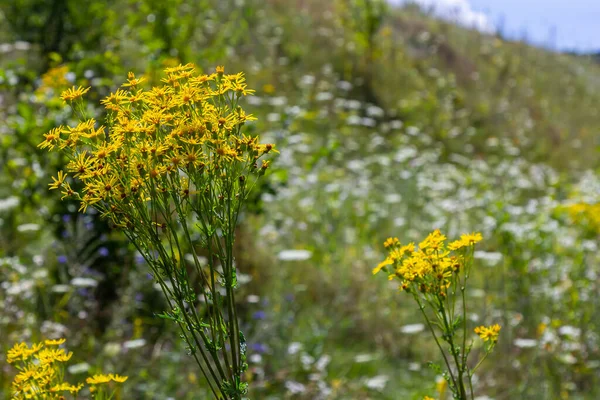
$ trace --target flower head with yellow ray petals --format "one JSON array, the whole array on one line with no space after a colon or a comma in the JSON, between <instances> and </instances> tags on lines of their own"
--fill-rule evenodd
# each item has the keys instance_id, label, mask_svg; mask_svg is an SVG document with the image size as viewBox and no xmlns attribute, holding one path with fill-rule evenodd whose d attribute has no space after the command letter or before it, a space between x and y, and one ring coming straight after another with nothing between
<instances>
[{"instance_id":1,"label":"flower head with yellow ray petals","mask_svg":"<svg viewBox=\"0 0 600 400\"><path fill-rule=\"evenodd\" d=\"M90 90L90 87L85 88L80 86L79 87L73 86L73 87L62 92L60 98L65 102L70 102L76 100L80 98Z\"/></svg>"}]
</instances>

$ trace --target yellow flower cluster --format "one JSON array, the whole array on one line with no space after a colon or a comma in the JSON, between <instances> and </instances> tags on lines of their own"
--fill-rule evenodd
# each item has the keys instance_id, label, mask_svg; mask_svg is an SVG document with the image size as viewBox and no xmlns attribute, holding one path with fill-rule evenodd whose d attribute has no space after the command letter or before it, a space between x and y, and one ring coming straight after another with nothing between
<instances>
[{"instance_id":1,"label":"yellow flower cluster","mask_svg":"<svg viewBox=\"0 0 600 400\"><path fill-rule=\"evenodd\" d=\"M400 288L413 296L425 320L442 355L447 368L447 374L438 389L439 397L443 398L448 383L454 398L467 399L467 387L472 387L472 375L483 359L471 370L467 362L471 348L467 344L467 299L465 295L468 280L474 257L474 246L482 240L482 235L478 233L463 234L459 239L447 244L447 237L439 230L435 230L416 246L413 242L403 246L397 238L389 238L383 243L388 252L387 257L372 270L374 275L382 270L386 271L390 280L399 279L401 283ZM500 325L487 327L481 326L474 330L486 343L484 359L491 352L497 342ZM447 353L442 346L441 340L450 346ZM432 399L426 396L424 400Z\"/></svg>"},{"instance_id":2,"label":"yellow flower cluster","mask_svg":"<svg viewBox=\"0 0 600 400\"><path fill-rule=\"evenodd\" d=\"M403 246L397 238L388 238L383 245L388 249L388 256L372 270L374 275L383 270L388 271L388 276L390 280L397 278L401 280L401 289L410 291L413 287L424 293L430 292L443 295L445 290L450 284L453 274L457 274L465 265L465 249L472 249L473 245L482 240L481 233L463 234L460 239L446 245L447 237L438 230L431 232L416 248L414 242Z\"/></svg>"},{"instance_id":3,"label":"yellow flower cluster","mask_svg":"<svg viewBox=\"0 0 600 400\"><path fill-rule=\"evenodd\" d=\"M497 343L498 337L501 327L498 323L487 327L483 326L475 327L474 332L485 342Z\"/></svg>"},{"instance_id":4,"label":"yellow flower cluster","mask_svg":"<svg viewBox=\"0 0 600 400\"><path fill-rule=\"evenodd\" d=\"M575 223L589 227L589 229L596 233L600 233L600 203L578 203L561 207Z\"/></svg>"},{"instance_id":5,"label":"yellow flower cluster","mask_svg":"<svg viewBox=\"0 0 600 400\"><path fill-rule=\"evenodd\" d=\"M38 147L62 150L71 159L66 168L69 175L83 182L83 190L77 191L72 188L65 173L61 171L50 185L51 189L62 189L63 197L71 197L80 200L81 211L92 205L119 226L125 227L135 215L132 204L139 205L149 201L155 193L177 194L182 199L192 194L214 190L212 183L233 176L242 184L249 174L263 175L268 166L267 160L259 163L259 159L274 148L272 144L258 144L258 138L241 134L241 126L255 118L245 113L238 104L240 97L253 93L247 87L243 73L226 75L223 67L218 67L215 73L204 75L196 74L194 65L189 64L165 69L164 85L146 90L139 88L144 79L129 73L127 82L119 89L101 101L108 113L104 126L91 119L84 119L77 125L52 129ZM62 93L61 98L77 106L89 88L74 87Z\"/></svg>"},{"instance_id":6,"label":"yellow flower cluster","mask_svg":"<svg viewBox=\"0 0 600 400\"><path fill-rule=\"evenodd\" d=\"M64 65L52 68L42 75L41 79L42 81L41 88L46 89L61 89L66 87L70 85L70 83L66 77L69 72L68 66Z\"/></svg>"},{"instance_id":7,"label":"yellow flower cluster","mask_svg":"<svg viewBox=\"0 0 600 400\"><path fill-rule=\"evenodd\" d=\"M55 347L65 343L66 339L48 340L41 343L35 343L30 347L25 343L16 343L7 353L7 360L9 364L17 364L16 367L19 371L12 382L13 399L64 399L63 393L68 392L76 396L84 386L82 383L74 385L63 381L64 375L64 368L62 364L68 361L72 356L72 352L67 353L64 349ZM123 382L128 378L110 374L107 380L99 379L105 375L95 375L87 380L87 384L94 385L100 383L107 383L111 381ZM91 386L90 391L94 391L96 386Z\"/></svg>"},{"instance_id":8,"label":"yellow flower cluster","mask_svg":"<svg viewBox=\"0 0 600 400\"><path fill-rule=\"evenodd\" d=\"M86 379L86 383L93 385L105 383L112 381L116 382L121 383L125 382L128 378L127 376L122 376L115 374L110 374L106 375L102 374L97 374L95 375Z\"/></svg>"},{"instance_id":9,"label":"yellow flower cluster","mask_svg":"<svg viewBox=\"0 0 600 400\"><path fill-rule=\"evenodd\" d=\"M55 93L59 93L72 85L67 78L69 71L69 67L65 65L51 68L41 76L41 81L40 86L35 90L36 100L55 107L59 107L61 102L54 99Z\"/></svg>"}]
</instances>

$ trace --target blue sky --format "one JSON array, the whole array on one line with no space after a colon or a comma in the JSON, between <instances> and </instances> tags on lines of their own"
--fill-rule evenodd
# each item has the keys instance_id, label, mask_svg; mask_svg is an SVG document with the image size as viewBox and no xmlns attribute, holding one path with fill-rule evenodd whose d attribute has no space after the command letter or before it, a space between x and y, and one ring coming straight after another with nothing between
<instances>
[{"instance_id":1,"label":"blue sky","mask_svg":"<svg viewBox=\"0 0 600 400\"><path fill-rule=\"evenodd\" d=\"M468 26L476 27L482 30L492 30L501 25L504 33L509 37L519 39L526 37L529 42L559 50L600 51L600 0L416 0L416 2L428 7L434 7L434 12L442 17L458 21ZM388 0L392 3L402 3L408 0Z\"/></svg>"}]
</instances>

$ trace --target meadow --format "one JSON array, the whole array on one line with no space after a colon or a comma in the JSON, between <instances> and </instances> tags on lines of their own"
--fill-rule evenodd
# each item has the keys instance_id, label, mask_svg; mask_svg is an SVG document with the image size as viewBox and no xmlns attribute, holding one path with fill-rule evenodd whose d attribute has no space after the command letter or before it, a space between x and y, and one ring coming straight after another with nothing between
<instances>
[{"instance_id":1,"label":"meadow","mask_svg":"<svg viewBox=\"0 0 600 400\"><path fill-rule=\"evenodd\" d=\"M239 105L257 120L241 123L246 134L274 147L257 182L235 220L217 229L235 239L222 254L203 253L195 243L211 243L211 229L190 223L190 247L168 258L224 278L223 291L207 284L211 294L230 298L229 289L235 287L235 319L243 334L217 351L232 351L233 376L242 376L251 399L450 399L451 392L441 370L428 362L444 363L417 305L398 283L372 272L387 257L387 239L418 243L439 228L451 241L466 233L482 233L473 251L465 303L472 357L482 358L488 346L473 333L474 327L501 325L495 347L473 376L474 399L597 399L600 395L600 256L598 239L600 234L600 65L589 57L551 52L437 20L415 7L391 8L376 0L321 1L279 0L127 0L91 1L83 8L74 0L10 0L0 4L0 194L0 353L6 355L15 344L65 338L72 355L63 371L77 383L97 374L117 374L115 399L212 399L211 389L194 359L195 347L181 338L180 316L164 296L151 247L138 246L126 223L89 207L81 211L79 200L48 189L69 163L69 155L40 148L46 134L56 127L78 125L77 110L101 121L111 114L100 102L132 79L143 79L147 89L168 83L168 73L193 62L196 73L213 77L244 72L246 87L256 92L239 98ZM16 367L3 355L0 359L0 397L12 398ZM77 107L59 97L73 87L91 87ZM77 398L95 398L92 382ZM233 321L228 313L222 320L225 327ZM242 191L243 179L230 184ZM208 209L220 210L217 199Z\"/></svg>"}]
</instances>

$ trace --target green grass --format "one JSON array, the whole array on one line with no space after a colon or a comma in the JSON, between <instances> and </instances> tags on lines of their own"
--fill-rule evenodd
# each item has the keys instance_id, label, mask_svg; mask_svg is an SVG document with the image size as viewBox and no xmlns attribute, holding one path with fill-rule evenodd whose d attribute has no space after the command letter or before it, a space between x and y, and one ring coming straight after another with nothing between
<instances>
[{"instance_id":1,"label":"green grass","mask_svg":"<svg viewBox=\"0 0 600 400\"><path fill-rule=\"evenodd\" d=\"M258 200L238 231L237 265L248 281L240 287L242 326L249 340L251 359L252 398L414 399L435 395L435 375L425 364L439 356L427 333L408 334L403 327L422 322L410 299L385 281L371 277L371 270L384 256L382 241L393 234L404 242L416 240L438 227L453 237L465 231L481 231L485 237L473 281L471 307L473 322L503 324L498 350L483 366L476 392L498 399L597 399L600 331L597 298L598 232L588 232L555 211L556 204L588 195L598 201L600 69L592 59L555 53L465 29L427 16L413 9L389 10L378 25L370 50L362 32L334 2L247 1L239 9L209 1L190 14L181 2L172 1L162 12L179 22L151 28L144 22L154 3L117 1L97 9L109 16L96 43L90 36L62 54L79 83L93 85L92 96L105 96L129 69L156 77L171 48L206 70L223 63L229 72L244 70L256 95L247 107L260 119L249 128L282 151ZM0 198L18 196L20 206L1 212L0 257L17 257L26 271L3 258L0 323L5 349L15 341L38 338L44 321L60 322L79 360L104 370L130 376L124 398L196 398L193 368L173 330L151 315L162 304L157 292L144 279L144 265L137 265L130 248L93 218L71 226L60 218L71 210L45 187L61 162L33 150L43 132L69 118L68 110L30 99L44 63L13 62L8 56L0 62L2 102ZM100 281L98 289L57 294L52 288L82 274ZM309 250L310 258L290 262L277 257L282 250ZM189 26L197 26L189 40L165 43L164 37L178 38ZM148 342L141 348L125 350L122 343L142 336ZM10 41L19 39L19 31L4 24L0 36ZM30 279L34 286L15 295L8 289ZM81 248L63 264L56 258L71 249L76 241ZM368 388L376 376L387 376L384 390ZM1 368L0 381L6 391L13 372ZM18 231L18 225L40 223L39 231ZM102 245L110 249L110 257L91 258ZM35 42L27 57L44 61ZM292 382L302 385L303 392L291 395ZM118 355L106 350L108 342L118 344ZM523 347L523 338L537 341L534 348ZM301 350L290 352L290 343L301 343ZM74 228L70 237L61 237L65 227ZM96 224L90 232L84 228L85 222ZM317 363L331 357L326 367ZM45 257L37 265L33 256Z\"/></svg>"}]
</instances>

